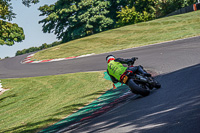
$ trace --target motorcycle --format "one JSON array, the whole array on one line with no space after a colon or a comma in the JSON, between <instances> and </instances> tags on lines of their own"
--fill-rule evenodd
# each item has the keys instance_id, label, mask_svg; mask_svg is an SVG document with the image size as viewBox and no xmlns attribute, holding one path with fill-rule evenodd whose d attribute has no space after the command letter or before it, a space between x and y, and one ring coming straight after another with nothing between
<instances>
[{"instance_id":1,"label":"motorcycle","mask_svg":"<svg viewBox=\"0 0 200 133\"><path fill-rule=\"evenodd\" d=\"M144 74L137 72L133 74L130 73L132 72L127 72L125 76L123 77L122 82L125 83L129 80L131 80L131 79L139 86L138 88L134 88L134 92L143 96L146 96L150 94L150 90L152 90L154 88L159 89L161 86L161 84L151 76L145 76ZM138 57L134 58L134 60L128 63L129 68L130 67L133 67L134 62L139 58L136 58ZM141 66L144 71L145 71L142 66Z\"/></svg>"}]
</instances>

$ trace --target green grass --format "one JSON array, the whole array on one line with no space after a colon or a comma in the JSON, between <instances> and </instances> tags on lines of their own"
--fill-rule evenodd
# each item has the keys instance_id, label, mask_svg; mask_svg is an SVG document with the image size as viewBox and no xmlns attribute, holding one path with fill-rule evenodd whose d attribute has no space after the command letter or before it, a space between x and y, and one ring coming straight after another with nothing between
<instances>
[{"instance_id":1,"label":"green grass","mask_svg":"<svg viewBox=\"0 0 200 133\"><path fill-rule=\"evenodd\" d=\"M11 88L0 96L0 132L35 132L42 128L46 127L56 122L82 107L97 98L109 88L112 88L112 84L108 81L103 78L104 76L103 72L84 72L86 73L64 74L66 75L49 76L28 78L12 79L2 79L2 84L4 88Z\"/></svg>"},{"instance_id":2,"label":"green grass","mask_svg":"<svg viewBox=\"0 0 200 133\"><path fill-rule=\"evenodd\" d=\"M200 11L197 11L189 13L163 18L147 22L140 23L133 25L126 26L119 28L107 31L97 34L83 38L71 41L67 43L44 50L36 53L32 60L36 60L51 59L68 57L94 53L96 54L113 51L129 48L147 45L162 42L190 37L196 36L200 35Z\"/></svg>"}]
</instances>

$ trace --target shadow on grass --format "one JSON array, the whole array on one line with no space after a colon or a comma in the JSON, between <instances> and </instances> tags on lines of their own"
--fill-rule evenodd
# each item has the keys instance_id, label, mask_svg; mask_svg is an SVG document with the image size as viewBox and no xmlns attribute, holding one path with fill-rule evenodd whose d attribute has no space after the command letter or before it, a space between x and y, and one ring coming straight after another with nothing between
<instances>
[{"instance_id":1,"label":"shadow on grass","mask_svg":"<svg viewBox=\"0 0 200 133\"><path fill-rule=\"evenodd\" d=\"M46 127L47 127L47 125L57 122L57 123L52 126L51 126L48 128L41 131L44 132L55 132L72 124L78 122L82 119L92 115L93 113L103 107L109 103L113 101L118 97L128 90L125 86L123 86L118 87L118 89L112 90L112 89L108 91L98 98L91 103L86 106L83 104L77 104L68 106L64 106L64 107L54 114L47 116L53 118L51 119L48 119L46 120L33 123L25 123L27 124L21 123L20 126L16 126L8 129L1 129L0 132L20 132L24 133L27 132L31 133L33 132L37 132ZM58 120L60 119L52 119L57 116L59 116L65 114L67 113L65 112L69 112L73 113L73 114L64 119L60 121ZM94 93L93 93L86 96L84 97L89 97L93 95L100 95L104 92L103 91L99 91ZM1 100L5 100L5 99L10 97L14 97L17 95L12 95L1 98ZM74 113L71 111L75 111L73 110L78 110L78 111ZM95 116L96 116L101 114L95 114ZM84 107L80 109L79 110L80 107ZM31 99L33 98L28 98Z\"/></svg>"},{"instance_id":2,"label":"shadow on grass","mask_svg":"<svg viewBox=\"0 0 200 133\"><path fill-rule=\"evenodd\" d=\"M56 132L62 129L78 122L82 121L86 119L90 119L100 115L106 111L108 111L108 107L107 110L101 111L99 111L99 110L115 100L116 99L121 95L128 91L129 89L125 86L121 86L114 90L113 89L109 90L100 97L88 105L80 109L76 112L66 118L51 126L41 131L42 132ZM103 93L100 90L99 92L88 95L87 95L88 97L92 95L98 95ZM68 105L67 107L63 107L65 108L69 108ZM64 113L62 112L61 112L57 114ZM77 105L77 107L79 106L80 108L80 105ZM114 105L115 104L111 105L114 106ZM56 113L55 115L57 115Z\"/></svg>"},{"instance_id":3,"label":"shadow on grass","mask_svg":"<svg viewBox=\"0 0 200 133\"><path fill-rule=\"evenodd\" d=\"M98 91L94 93L92 93L81 98L83 98L88 97L96 95L104 95L103 97L100 97L96 99L96 102L95 100L91 103L87 105L83 104L74 104L69 106L65 106L61 108L63 109L60 109L64 111L61 111L50 116L55 116L63 114L66 112L67 112L74 111L72 112L70 113L74 113L74 112L75 109L77 113L77 110L82 110L82 111L87 110L94 110L94 107L98 107L96 108L102 107L102 104L100 103L104 102L102 100L104 100L105 103L104 104L104 106L107 102L108 103L112 100L118 96L119 96L119 93L117 93L110 95L105 95L103 94L107 94L103 91ZM88 111L90 113L86 113L87 111L85 112L84 112L83 116L88 115L86 114L90 114L91 111ZM107 93L110 92L108 93L114 92L118 92L115 90L110 90L112 91L107 91ZM122 88L120 87L118 91ZM82 115L78 115L81 117L82 117ZM92 98L89 100L93 100ZM80 107L84 107L82 108L80 109Z\"/></svg>"},{"instance_id":4,"label":"shadow on grass","mask_svg":"<svg viewBox=\"0 0 200 133\"><path fill-rule=\"evenodd\" d=\"M1 102L6 99L9 98L16 97L16 94L12 94L12 95L5 96L2 98L0 98L0 102Z\"/></svg>"},{"instance_id":5,"label":"shadow on grass","mask_svg":"<svg viewBox=\"0 0 200 133\"><path fill-rule=\"evenodd\" d=\"M38 131L42 128L38 129L37 125L39 125L45 123L52 123L56 121L58 121L58 119L49 119L47 120L46 120L34 123L29 123L16 127L10 128L6 130L5 129L2 133L10 132L14 132L27 133L33 133Z\"/></svg>"},{"instance_id":6,"label":"shadow on grass","mask_svg":"<svg viewBox=\"0 0 200 133\"><path fill-rule=\"evenodd\" d=\"M99 91L86 95L82 97L80 98L83 98L93 96L95 95L96 96L100 95L105 93L105 91Z\"/></svg>"},{"instance_id":7,"label":"shadow on grass","mask_svg":"<svg viewBox=\"0 0 200 133\"><path fill-rule=\"evenodd\" d=\"M85 105L83 104L72 104L74 105L65 106L60 109L61 110L63 110L59 112L48 116L56 116L64 114L66 114L66 112L69 112L74 113L71 111L76 110L78 110L79 107L83 107Z\"/></svg>"},{"instance_id":8,"label":"shadow on grass","mask_svg":"<svg viewBox=\"0 0 200 133\"><path fill-rule=\"evenodd\" d=\"M12 94L12 95L5 96L2 98L0 98L0 103L4 101L5 99L14 97L18 96L16 94ZM0 108L2 108L10 105L15 103L16 102L11 102L5 105L0 106Z\"/></svg>"}]
</instances>

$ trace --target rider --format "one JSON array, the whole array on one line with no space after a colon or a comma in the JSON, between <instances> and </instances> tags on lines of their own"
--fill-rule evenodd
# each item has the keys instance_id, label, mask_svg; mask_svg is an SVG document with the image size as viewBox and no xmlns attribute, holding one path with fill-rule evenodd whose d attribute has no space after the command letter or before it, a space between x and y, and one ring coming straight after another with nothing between
<instances>
[{"instance_id":1,"label":"rider","mask_svg":"<svg viewBox=\"0 0 200 133\"><path fill-rule=\"evenodd\" d=\"M125 75L129 72L129 73L133 74L137 72L144 74L144 75L149 77L152 75L148 73L143 70L142 66L133 66L125 67L121 64L125 64L134 63L134 61L138 58L134 57L130 59L116 58L112 55L108 55L106 58L107 64L108 62L107 68L107 72L111 79L113 83L113 85L115 88L114 83L121 82L123 83L122 80ZM137 94L137 93L134 88L138 89L142 89L132 80L126 80L128 81L124 84L128 85L133 93Z\"/></svg>"}]
</instances>

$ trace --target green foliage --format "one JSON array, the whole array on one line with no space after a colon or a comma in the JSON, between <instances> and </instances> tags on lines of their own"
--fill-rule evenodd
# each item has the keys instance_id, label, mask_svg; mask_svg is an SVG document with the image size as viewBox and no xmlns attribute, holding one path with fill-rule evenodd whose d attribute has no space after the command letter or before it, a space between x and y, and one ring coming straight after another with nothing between
<instances>
[{"instance_id":1,"label":"green foliage","mask_svg":"<svg viewBox=\"0 0 200 133\"><path fill-rule=\"evenodd\" d=\"M143 22L154 19L154 15L149 13L145 11L143 11L143 13L138 12L136 11L134 5L132 8L128 8L126 5L126 7L121 9L122 10L116 13L118 13L117 17L119 17L119 19L117 23L117 27L123 26L125 25L134 24L139 22Z\"/></svg>"},{"instance_id":2,"label":"green foliage","mask_svg":"<svg viewBox=\"0 0 200 133\"><path fill-rule=\"evenodd\" d=\"M0 35L0 45L5 45L3 44L11 46L15 43L13 42L20 42L25 39L25 36L22 28L17 25L18 24L12 23L14 24L1 20L0 21L0 28L1 26Z\"/></svg>"},{"instance_id":3,"label":"green foliage","mask_svg":"<svg viewBox=\"0 0 200 133\"><path fill-rule=\"evenodd\" d=\"M7 59L11 57L7 56L3 59Z\"/></svg>"},{"instance_id":4,"label":"green foliage","mask_svg":"<svg viewBox=\"0 0 200 133\"><path fill-rule=\"evenodd\" d=\"M60 42L56 42L58 41L54 42L51 44L47 44L45 43L41 45L43 46L35 47L31 47L27 49L19 50L16 52L15 56L16 56L28 53L37 51L52 47L58 45L62 43Z\"/></svg>"},{"instance_id":5,"label":"green foliage","mask_svg":"<svg viewBox=\"0 0 200 133\"><path fill-rule=\"evenodd\" d=\"M22 0L22 2L25 6L30 7L31 3L34 4L40 3L39 2L39 0Z\"/></svg>"},{"instance_id":6,"label":"green foliage","mask_svg":"<svg viewBox=\"0 0 200 133\"><path fill-rule=\"evenodd\" d=\"M11 2L11 0L0 0L0 19L11 21L13 17L14 19L16 14L14 13L13 13L12 9L14 8L10 5L12 5ZM22 2L25 6L30 7L30 5L31 3L35 4L39 2L39 0L22 0Z\"/></svg>"},{"instance_id":7,"label":"green foliage","mask_svg":"<svg viewBox=\"0 0 200 133\"><path fill-rule=\"evenodd\" d=\"M136 1L129 0L132 1L130 5L132 6L130 7L134 6L135 7L137 12L143 13L143 11L145 11L149 13L154 13L154 9L156 1L160 1L158 0L134 0Z\"/></svg>"},{"instance_id":8,"label":"green foliage","mask_svg":"<svg viewBox=\"0 0 200 133\"><path fill-rule=\"evenodd\" d=\"M127 5L130 9L131 8L134 6L137 12L143 13L143 11L145 11L151 14L155 14L156 17L161 17L166 15L170 13L183 7L189 6L190 5L196 3L196 0L134 0L136 1L129 0Z\"/></svg>"},{"instance_id":9,"label":"green foliage","mask_svg":"<svg viewBox=\"0 0 200 133\"><path fill-rule=\"evenodd\" d=\"M191 5L197 2L195 1L197 0L167 0L165 1L157 0L155 3L156 17L161 17L166 15L181 8Z\"/></svg>"},{"instance_id":10,"label":"green foliage","mask_svg":"<svg viewBox=\"0 0 200 133\"><path fill-rule=\"evenodd\" d=\"M110 29L116 27L116 21L117 23L117 27L125 25L130 24L147 21L159 17L164 16L173 11L180 8L194 3L194 0L179 0L181 1L173 0L134 0L136 1L128 0L106 0L108 1L100 0L77 0L79 1L72 0L68 1L64 0L58 0L55 4L49 5L45 5L39 8L41 12L40 16L45 16L47 17L38 23L43 23L43 32L48 33L52 33L56 34L58 39L62 39L63 42L66 42L75 39Z\"/></svg>"},{"instance_id":11,"label":"green foliage","mask_svg":"<svg viewBox=\"0 0 200 133\"><path fill-rule=\"evenodd\" d=\"M116 12L118 9L118 7L123 0L112 1L96 0L82 0L76 1L72 0L72 1L59 0L53 5L47 6L49 5L44 5L38 9L42 12L40 16L47 16L47 17L39 22L39 23L43 23L43 32L48 32L49 33L53 32L57 35L58 39L62 39L64 43L65 42L68 41L82 37L92 34L107 30L113 28L115 20L112 18L116 18Z\"/></svg>"},{"instance_id":12,"label":"green foliage","mask_svg":"<svg viewBox=\"0 0 200 133\"><path fill-rule=\"evenodd\" d=\"M80 0L76 1L72 0L72 1L59 0L54 4L49 6L45 5L38 9L42 12L40 16L47 16L47 17L39 22L39 23L43 23L43 32L47 32L50 33L52 32L57 35L58 39L62 39L63 43L64 42L79 38L96 33L107 30L113 28L118 18L117 19L117 14L116 12L120 10L122 6L128 5L127 4L127 0L106 0L108 1L100 0Z\"/></svg>"},{"instance_id":13,"label":"green foliage","mask_svg":"<svg viewBox=\"0 0 200 133\"><path fill-rule=\"evenodd\" d=\"M0 45L6 45L11 46L16 42L20 42L25 39L25 36L22 28L17 25L18 24L8 22L6 21L11 21L15 16L16 14L12 12L13 7L11 5L11 0L0 0L0 33ZM30 4L34 3L35 4L39 2L39 0L22 0L22 3L29 8Z\"/></svg>"},{"instance_id":14,"label":"green foliage","mask_svg":"<svg viewBox=\"0 0 200 133\"><path fill-rule=\"evenodd\" d=\"M11 19L15 17L15 15L12 11L12 7L10 1L12 0L0 0L0 19L6 20L6 19L10 20L8 21L13 20Z\"/></svg>"},{"instance_id":15,"label":"green foliage","mask_svg":"<svg viewBox=\"0 0 200 133\"><path fill-rule=\"evenodd\" d=\"M107 16L111 18L114 22L115 25L118 19L117 16L117 12L121 10L121 7L124 7L128 5L130 3L128 2L133 0L107 0L109 1L109 7L108 8L109 12Z\"/></svg>"}]
</instances>

